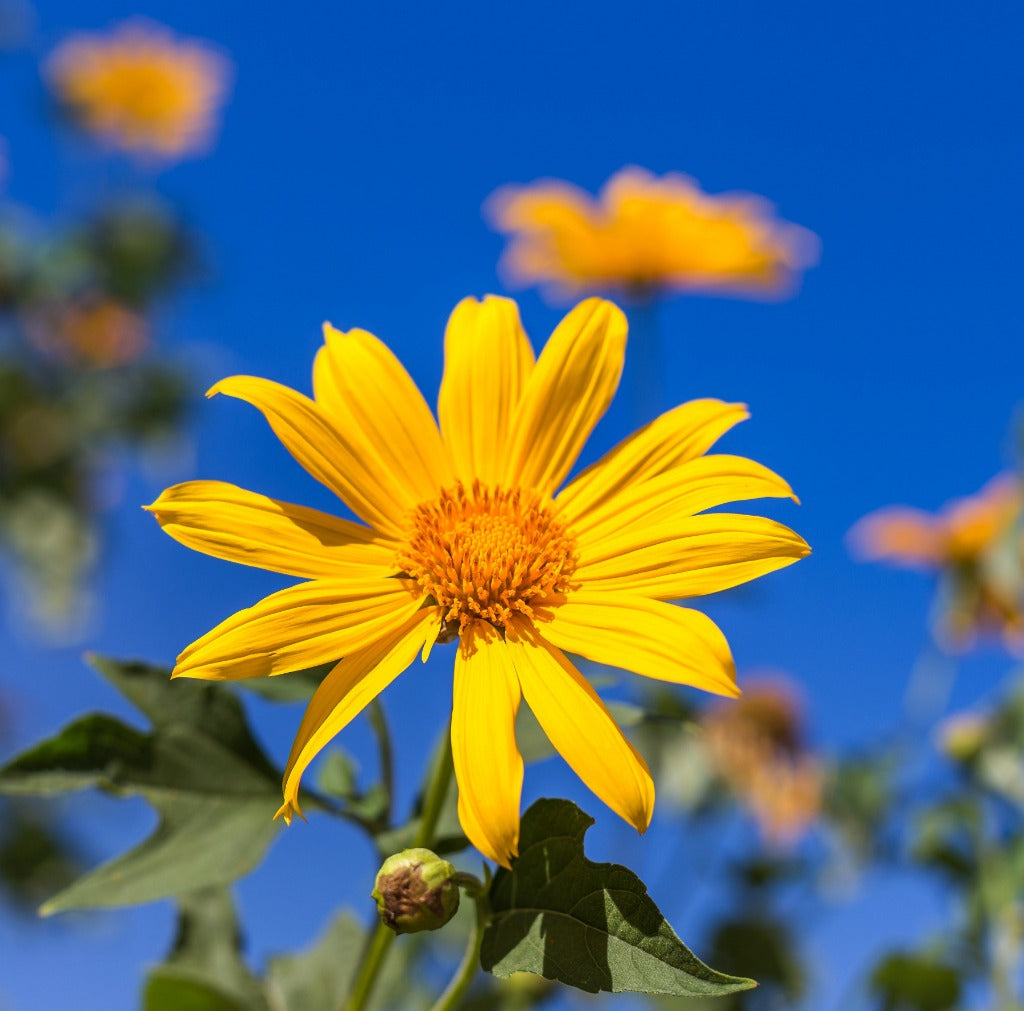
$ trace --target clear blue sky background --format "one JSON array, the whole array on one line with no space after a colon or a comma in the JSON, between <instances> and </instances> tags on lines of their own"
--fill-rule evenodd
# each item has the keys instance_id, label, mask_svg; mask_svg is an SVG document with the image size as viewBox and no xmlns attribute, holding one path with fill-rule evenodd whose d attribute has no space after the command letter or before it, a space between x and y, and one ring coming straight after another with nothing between
<instances>
[{"instance_id":1,"label":"clear blue sky background","mask_svg":"<svg viewBox=\"0 0 1024 1011\"><path fill-rule=\"evenodd\" d=\"M502 243L480 220L481 201L499 184L562 176L593 190L624 163L691 173L708 191L753 190L821 237L824 255L796 298L781 305L708 298L677 298L661 313L665 396L649 413L702 395L747 401L754 414L722 446L770 465L792 482L804 505L769 503L765 511L800 530L815 548L813 557L709 608L725 628L741 670L769 666L789 671L806 690L817 743L836 749L874 738L899 723L908 672L923 643L930 588L925 578L851 563L842 540L853 520L881 504L902 501L930 508L975 489L1009 461L1011 416L1022 397L1020 43L1024 17L1013 4L741 2L442 4L88 3L53 0L39 9L33 51L0 62L0 130L10 145L9 197L56 216L87 206L118 178L44 127L36 59L73 28L97 29L137 12L221 44L237 65L234 92L215 151L150 180L206 235L214 277L169 307L160 323L167 347L191 359L200 385L236 371L264 375L306 390L321 321L368 328L388 340L433 402L441 371L441 337L447 314L461 296L503 290L494 268ZM115 515L98 581L103 613L85 645L102 652L164 661L222 617L282 584L281 580L193 554L166 538L137 505L153 500L165 482L134 470ZM171 910L160 907L29 924L0 910L0 1009L133 1007L142 963L157 961L171 938ZM255 957L310 939L340 900L362 903L374 870L367 846L336 824L318 820L283 833L265 866L239 889ZM254 410L223 398L196 406L194 462L172 476L221 478L286 499L331 508L330 497L291 461ZM18 747L93 707L127 711L72 650L45 650L6 620L0 684L16 698ZM933 895L870 881L857 904L837 911L816 935L818 1011L833 1007L843 981L888 943L911 938L943 907ZM410 797L443 711L450 655L399 681L386 699L399 730L403 797ZM69 805L97 860L142 837L152 821L144 806L87 795ZM993 647L963 662L951 705L964 706L991 693L1009 666ZM666 811L643 841L609 827L598 841L628 864L653 866L674 825ZM527 772L527 798L561 789L608 823L613 816L550 763ZM256 710L267 747L283 760L300 711ZM613 444L635 424L625 397L599 425L587 457ZM543 341L560 312L529 292L520 301L535 346ZM687 898L667 890L654 895L687 938ZM344 742L367 755L366 733L357 725Z\"/></svg>"}]
</instances>

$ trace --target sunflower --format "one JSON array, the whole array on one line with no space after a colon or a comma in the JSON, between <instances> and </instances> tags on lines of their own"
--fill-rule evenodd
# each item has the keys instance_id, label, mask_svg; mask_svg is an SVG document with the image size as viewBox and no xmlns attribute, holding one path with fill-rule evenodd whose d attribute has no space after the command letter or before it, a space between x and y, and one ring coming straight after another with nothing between
<instances>
[{"instance_id":1,"label":"sunflower","mask_svg":"<svg viewBox=\"0 0 1024 1011\"><path fill-rule=\"evenodd\" d=\"M116 148L137 155L176 158L204 148L214 130L217 112L224 99L229 69L226 59L198 39L177 39L163 26L138 19L123 23L106 35L79 33L64 41L51 56L46 71L58 100L81 127Z\"/></svg>"},{"instance_id":2,"label":"sunflower","mask_svg":"<svg viewBox=\"0 0 1024 1011\"><path fill-rule=\"evenodd\" d=\"M341 658L312 696L286 765L281 816L299 813L299 780L315 755L423 651L456 638L451 736L461 824L476 848L505 867L516 854L523 766L514 735L515 716L523 697L558 751L598 797L641 832L649 825L655 793L649 771L567 652L661 680L736 696L735 669L725 637L705 614L666 602L725 589L787 565L809 553L806 543L790 529L764 517L702 511L734 500L793 495L785 481L753 460L704 453L719 436L748 415L744 406L708 399L684 404L654 420L558 491L614 394L623 365L627 323L617 306L596 298L582 302L561 321L536 361L513 301L494 296L461 301L448 321L437 421L407 372L380 339L363 330L340 332L328 325L313 368L314 399L266 379L238 376L222 380L209 391L245 400L261 411L292 456L363 521L351 522L213 481L193 481L170 488L149 508L168 534L194 550L306 579L226 619L180 653L173 676L231 680L283 674Z\"/></svg>"},{"instance_id":3,"label":"sunflower","mask_svg":"<svg viewBox=\"0 0 1024 1011\"><path fill-rule=\"evenodd\" d=\"M549 285L558 293L622 291L633 296L649 297L669 290L779 295L791 289L800 272L816 262L818 241L811 231L777 219L769 202L748 194L709 195L684 174L671 173L659 178L641 167L625 167L609 179L596 199L568 182L547 179L527 186L505 186L490 197L484 212L497 230L511 236L501 264L505 273L514 283Z\"/></svg>"}]
</instances>

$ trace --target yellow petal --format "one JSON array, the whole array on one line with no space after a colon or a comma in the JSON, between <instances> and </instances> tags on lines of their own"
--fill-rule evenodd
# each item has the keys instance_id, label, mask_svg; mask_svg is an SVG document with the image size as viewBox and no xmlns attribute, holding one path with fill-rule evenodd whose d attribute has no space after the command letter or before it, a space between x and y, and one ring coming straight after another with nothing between
<instances>
[{"instance_id":1,"label":"yellow petal","mask_svg":"<svg viewBox=\"0 0 1024 1011\"><path fill-rule=\"evenodd\" d=\"M287 387L269 380L245 376L235 376L221 381L211 388L207 395L223 394L246 401L262 412L273 430L296 460L314 477L338 495L359 517L381 532L393 536L402 536L406 523L406 508L381 481L379 465L363 456L362 447L336 428L314 401Z\"/></svg>"},{"instance_id":2,"label":"yellow petal","mask_svg":"<svg viewBox=\"0 0 1024 1011\"><path fill-rule=\"evenodd\" d=\"M573 576L584 591L633 594L664 599L690 597L727 589L788 565L811 553L808 545L798 534L781 524L763 517L721 513L687 517L656 525L625 527L615 538L604 538L594 553L581 550L581 562Z\"/></svg>"},{"instance_id":3,"label":"yellow petal","mask_svg":"<svg viewBox=\"0 0 1024 1011\"><path fill-rule=\"evenodd\" d=\"M642 833L649 826L654 804L654 786L645 762L624 736L596 692L559 649L546 643L525 621L516 621L507 629L507 643L525 699L553 745L588 787L609 807Z\"/></svg>"},{"instance_id":4,"label":"yellow petal","mask_svg":"<svg viewBox=\"0 0 1024 1011\"><path fill-rule=\"evenodd\" d=\"M277 814L290 822L293 812L302 815L298 800L301 778L311 762L324 746L346 726L411 663L426 639L436 631L440 616L435 608L426 608L414 614L403 624L369 647L349 654L336 665L320 685L310 700L295 738L285 770L283 781L284 804Z\"/></svg>"},{"instance_id":5,"label":"yellow petal","mask_svg":"<svg viewBox=\"0 0 1024 1011\"><path fill-rule=\"evenodd\" d=\"M646 527L691 515L725 503L764 497L796 497L788 483L768 468L746 458L725 455L701 456L633 486L627 486L571 523L580 545L592 545L594 549L588 557L599 557L600 541L607 539L614 541L622 528L635 524Z\"/></svg>"},{"instance_id":6,"label":"yellow petal","mask_svg":"<svg viewBox=\"0 0 1024 1011\"><path fill-rule=\"evenodd\" d=\"M534 365L533 352L521 323L516 302L506 298L487 296L481 303L471 298L462 299L451 314L445 334L445 369L439 397L438 410L442 435L451 453L457 476L469 486L475 477L490 485L499 484L510 448L512 417Z\"/></svg>"},{"instance_id":7,"label":"yellow petal","mask_svg":"<svg viewBox=\"0 0 1024 1011\"><path fill-rule=\"evenodd\" d=\"M147 510L153 514L165 532L185 546L218 558L309 579L329 578L344 574L349 567L373 568L383 575L394 570L396 546L379 538L372 529L308 508L283 502L218 481L190 481L168 488Z\"/></svg>"},{"instance_id":8,"label":"yellow petal","mask_svg":"<svg viewBox=\"0 0 1024 1011\"><path fill-rule=\"evenodd\" d=\"M614 304L593 297L579 304L559 323L540 356L524 390L513 419L513 444L503 470L503 484L533 489L544 495L553 493L574 464L588 436L609 405L618 384L623 364L627 331L626 317Z\"/></svg>"},{"instance_id":9,"label":"yellow petal","mask_svg":"<svg viewBox=\"0 0 1024 1011\"><path fill-rule=\"evenodd\" d=\"M455 773L459 790L458 808L460 821L467 836L481 853L506 867L518 853L519 815L523 770L523 763L515 741L515 719L520 700L520 690L507 646L492 628L482 625L479 629L470 628L462 637L455 662L451 739Z\"/></svg>"},{"instance_id":10,"label":"yellow petal","mask_svg":"<svg viewBox=\"0 0 1024 1011\"><path fill-rule=\"evenodd\" d=\"M433 415L414 382L395 355L375 336L358 328L344 333L324 324L325 346L318 352L314 366L314 390L316 402L371 469L382 488L408 511L422 501L436 498L441 488L451 486L455 479Z\"/></svg>"},{"instance_id":11,"label":"yellow petal","mask_svg":"<svg viewBox=\"0 0 1024 1011\"><path fill-rule=\"evenodd\" d=\"M326 663L367 647L401 627L422 603L412 595L404 580L371 575L309 581L272 594L251 607L237 612L181 652L173 675L213 680L238 679L282 674Z\"/></svg>"},{"instance_id":12,"label":"yellow petal","mask_svg":"<svg viewBox=\"0 0 1024 1011\"><path fill-rule=\"evenodd\" d=\"M708 450L720 436L749 415L746 405L726 403L715 399L702 399L686 403L667 412L619 444L598 461L586 469L558 496L557 501L568 521L584 516L594 507L604 503L623 490L700 456Z\"/></svg>"},{"instance_id":13,"label":"yellow petal","mask_svg":"<svg viewBox=\"0 0 1024 1011\"><path fill-rule=\"evenodd\" d=\"M617 667L660 680L693 686L716 694L734 697L740 694L735 682L735 667L727 641L713 621L700 612L655 600L619 595L580 592L571 593L567 602L553 609L553 619L538 625L538 632L553 645L598 663Z\"/></svg>"}]
</instances>

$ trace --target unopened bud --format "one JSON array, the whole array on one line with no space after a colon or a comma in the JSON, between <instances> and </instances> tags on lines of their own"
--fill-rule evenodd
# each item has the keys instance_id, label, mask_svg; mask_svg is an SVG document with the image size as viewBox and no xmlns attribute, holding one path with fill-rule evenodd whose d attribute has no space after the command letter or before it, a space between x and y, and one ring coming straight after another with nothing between
<instances>
[{"instance_id":1,"label":"unopened bud","mask_svg":"<svg viewBox=\"0 0 1024 1011\"><path fill-rule=\"evenodd\" d=\"M398 934L437 929L445 925L455 914L459 907L460 893L455 878L457 872L452 864L425 848L411 848L389 857L378 872L372 896L376 901L380 920Z\"/></svg>"},{"instance_id":2,"label":"unopened bud","mask_svg":"<svg viewBox=\"0 0 1024 1011\"><path fill-rule=\"evenodd\" d=\"M956 761L969 764L977 757L988 741L990 730L988 722L983 716L972 713L961 713L949 718L939 727L938 734L940 746L947 756Z\"/></svg>"}]
</instances>

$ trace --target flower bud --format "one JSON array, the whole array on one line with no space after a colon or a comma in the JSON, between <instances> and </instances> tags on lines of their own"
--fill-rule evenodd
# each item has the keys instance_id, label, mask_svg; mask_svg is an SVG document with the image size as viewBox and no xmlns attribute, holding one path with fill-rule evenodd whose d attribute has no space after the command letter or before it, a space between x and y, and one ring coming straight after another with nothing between
<instances>
[{"instance_id":1,"label":"flower bud","mask_svg":"<svg viewBox=\"0 0 1024 1011\"><path fill-rule=\"evenodd\" d=\"M460 899L459 888L454 879L457 872L452 864L425 848L411 848L389 857L378 872L375 887L371 895L375 899L381 921L397 933L410 933L437 929L445 925L457 912Z\"/></svg>"},{"instance_id":2,"label":"flower bud","mask_svg":"<svg viewBox=\"0 0 1024 1011\"><path fill-rule=\"evenodd\" d=\"M962 763L969 763L975 760L985 746L990 736L990 727L985 717L978 714L966 712L949 717L938 729L938 739L940 748L949 758Z\"/></svg>"}]
</instances>

